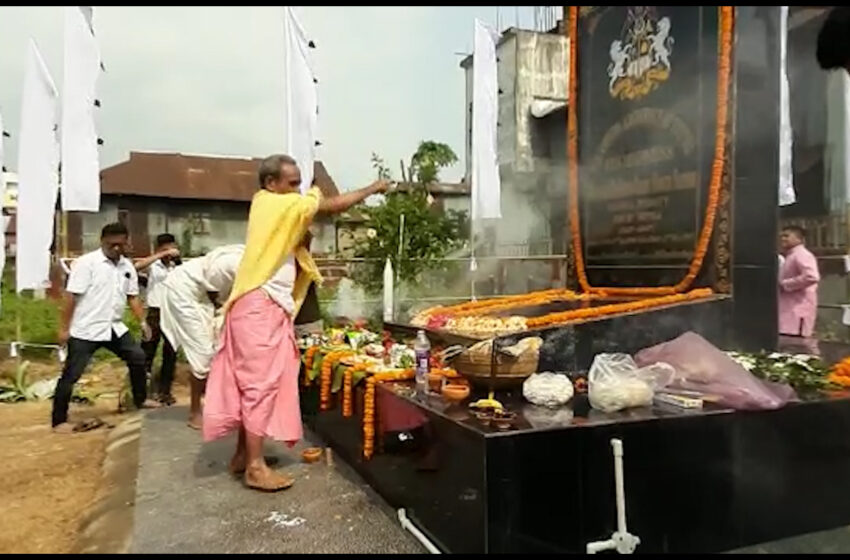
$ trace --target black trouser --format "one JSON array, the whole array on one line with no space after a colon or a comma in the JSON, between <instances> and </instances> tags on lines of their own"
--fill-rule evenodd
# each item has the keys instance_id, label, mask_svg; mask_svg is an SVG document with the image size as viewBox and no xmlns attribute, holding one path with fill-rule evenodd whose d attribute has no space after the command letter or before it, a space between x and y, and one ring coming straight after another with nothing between
<instances>
[{"instance_id":1,"label":"black trouser","mask_svg":"<svg viewBox=\"0 0 850 560\"><path fill-rule=\"evenodd\" d=\"M159 342L163 341L162 363L159 377L156 384L156 391L161 395L170 395L174 376L176 360L176 353L169 341L162 333L160 326L160 308L149 308L146 321L150 327L152 336L149 341L143 341L141 345L145 355L145 370L152 375L153 364Z\"/></svg>"},{"instance_id":2,"label":"black trouser","mask_svg":"<svg viewBox=\"0 0 850 560\"><path fill-rule=\"evenodd\" d=\"M52 425L56 426L67 421L68 409L74 386L82 375L90 361L92 356L99 348L104 347L118 356L127 364L131 381L134 404L140 408L147 398L146 389L145 355L138 343L127 333L120 337L116 337L114 331L110 341L90 341L73 338L69 338L67 346L68 353L62 374L57 384L54 397L52 416Z\"/></svg>"}]
</instances>

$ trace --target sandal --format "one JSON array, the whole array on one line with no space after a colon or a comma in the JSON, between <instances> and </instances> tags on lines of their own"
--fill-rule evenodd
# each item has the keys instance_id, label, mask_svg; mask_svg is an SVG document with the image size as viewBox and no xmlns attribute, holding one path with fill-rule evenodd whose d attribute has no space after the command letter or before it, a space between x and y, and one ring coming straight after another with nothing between
<instances>
[{"instance_id":1,"label":"sandal","mask_svg":"<svg viewBox=\"0 0 850 560\"><path fill-rule=\"evenodd\" d=\"M79 423L74 426L73 431L77 433L90 431L105 426L105 422L98 418L93 418Z\"/></svg>"},{"instance_id":2,"label":"sandal","mask_svg":"<svg viewBox=\"0 0 850 560\"><path fill-rule=\"evenodd\" d=\"M272 470L267 470L265 475L258 479L253 479L246 469L243 479L244 484L249 488L265 492L278 492L290 488L294 483L294 478Z\"/></svg>"}]
</instances>

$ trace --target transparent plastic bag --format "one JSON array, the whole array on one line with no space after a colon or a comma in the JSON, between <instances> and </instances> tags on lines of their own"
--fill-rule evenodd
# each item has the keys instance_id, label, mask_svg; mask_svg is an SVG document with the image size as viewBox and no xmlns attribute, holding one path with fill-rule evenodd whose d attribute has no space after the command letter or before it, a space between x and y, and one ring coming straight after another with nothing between
<instances>
[{"instance_id":1,"label":"transparent plastic bag","mask_svg":"<svg viewBox=\"0 0 850 560\"><path fill-rule=\"evenodd\" d=\"M592 407L604 412L615 412L624 409L651 405L655 391L667 386L675 376L675 369L666 363L653 363L641 368L628 354L597 354L591 366L588 377L588 397Z\"/></svg>"},{"instance_id":2,"label":"transparent plastic bag","mask_svg":"<svg viewBox=\"0 0 850 560\"><path fill-rule=\"evenodd\" d=\"M696 333L688 332L675 339L643 350L636 354L635 361L638 365L655 363L661 361L671 365L675 370L675 377L670 386L674 388L698 392L704 395L717 397L717 402L721 405L740 410L752 410L777 409L792 401L797 400L795 392L790 386L761 381L723 352Z\"/></svg>"}]
</instances>

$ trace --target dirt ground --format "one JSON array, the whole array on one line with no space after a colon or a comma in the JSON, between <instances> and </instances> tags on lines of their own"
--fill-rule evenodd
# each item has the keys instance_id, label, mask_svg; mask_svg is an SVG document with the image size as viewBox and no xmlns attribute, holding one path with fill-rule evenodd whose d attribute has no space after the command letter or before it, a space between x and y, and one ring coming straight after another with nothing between
<instances>
[{"instance_id":1,"label":"dirt ground","mask_svg":"<svg viewBox=\"0 0 850 560\"><path fill-rule=\"evenodd\" d=\"M108 488L102 488L101 470L109 428L68 435L54 434L50 427L51 401L0 404L0 482L5 492L0 504L0 514L5 530L0 532L0 551L7 553L67 553L72 550L80 524L88 510ZM118 395L126 375L126 368L119 362L102 362L91 366L82 379L86 393L99 395L93 405L71 404L70 420L75 423L95 416L114 426L122 422L122 415L118 414ZM28 372L28 382L56 376L59 368L54 364L31 363ZM174 393L180 403L188 402L187 367L179 363ZM8 375L14 371L14 359L0 363L0 375Z\"/></svg>"}]
</instances>

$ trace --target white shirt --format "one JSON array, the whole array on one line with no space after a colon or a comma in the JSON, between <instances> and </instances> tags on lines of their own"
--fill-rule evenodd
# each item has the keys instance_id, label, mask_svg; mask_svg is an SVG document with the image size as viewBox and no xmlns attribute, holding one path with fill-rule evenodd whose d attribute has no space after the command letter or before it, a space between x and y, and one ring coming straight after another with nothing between
<instances>
[{"instance_id":1,"label":"white shirt","mask_svg":"<svg viewBox=\"0 0 850 560\"><path fill-rule=\"evenodd\" d=\"M100 248L82 256L73 262L67 284L67 291L76 296L76 303L70 326L70 336L78 339L90 341L110 341L114 332L116 337L122 336L129 331L123 323L123 316L128 296L134 296L139 294L138 278L134 267L130 260L122 256L117 264L108 259Z\"/></svg>"},{"instance_id":2,"label":"white shirt","mask_svg":"<svg viewBox=\"0 0 850 560\"><path fill-rule=\"evenodd\" d=\"M190 260L176 268L174 274L170 275L164 285L165 289L179 289L178 285L184 285L199 297L206 297L206 292L217 292L219 301L225 301L229 296L244 250L244 245L238 244L220 247L208 253L202 257Z\"/></svg>"},{"instance_id":3,"label":"white shirt","mask_svg":"<svg viewBox=\"0 0 850 560\"><path fill-rule=\"evenodd\" d=\"M243 255L245 246L240 244L221 247L209 253L205 258L203 275L207 291L217 292L219 301L223 302L228 299Z\"/></svg>"},{"instance_id":4,"label":"white shirt","mask_svg":"<svg viewBox=\"0 0 850 560\"><path fill-rule=\"evenodd\" d=\"M146 302L149 308L160 308L162 300L162 284L173 267L166 266L161 260L157 260L149 267L148 278L148 284L146 294Z\"/></svg>"},{"instance_id":5,"label":"white shirt","mask_svg":"<svg viewBox=\"0 0 850 560\"><path fill-rule=\"evenodd\" d=\"M294 258L291 254L285 260L283 264L271 279L270 279L261 287L265 292L292 317L294 316L294 302L292 294L297 272Z\"/></svg>"}]
</instances>

